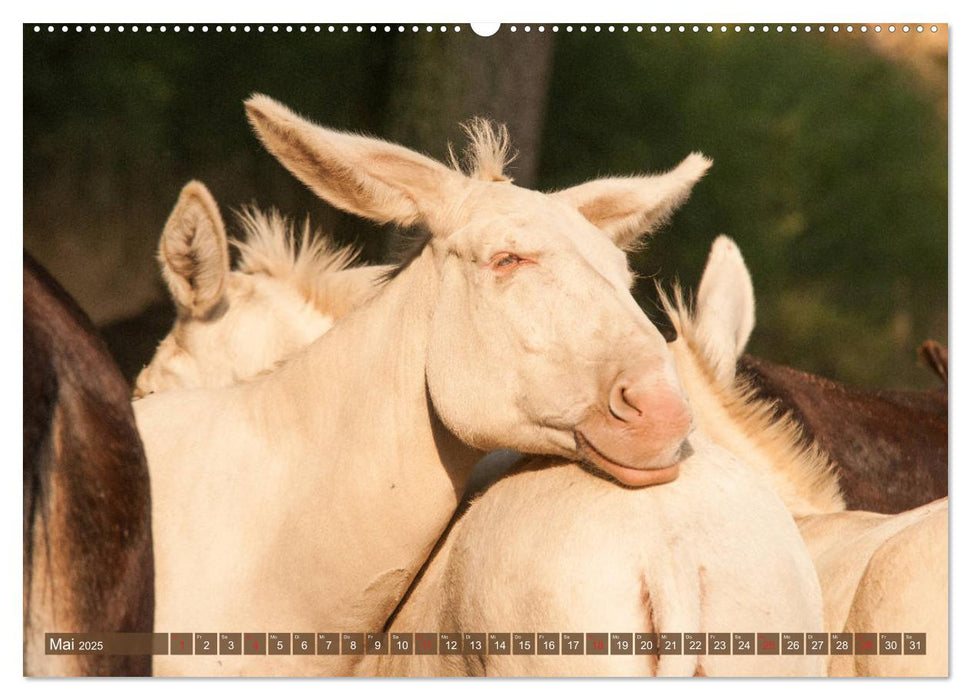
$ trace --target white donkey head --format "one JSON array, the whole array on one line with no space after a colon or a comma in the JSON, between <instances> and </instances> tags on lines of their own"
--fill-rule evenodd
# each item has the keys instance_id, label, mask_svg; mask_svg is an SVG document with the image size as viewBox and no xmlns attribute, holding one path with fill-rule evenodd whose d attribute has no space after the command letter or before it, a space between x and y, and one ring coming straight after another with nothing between
<instances>
[{"instance_id":1,"label":"white donkey head","mask_svg":"<svg viewBox=\"0 0 971 700\"><path fill-rule=\"evenodd\" d=\"M254 96L246 104L249 119L270 153L317 194L338 208L375 221L419 228L422 243L402 274L423 275L420 284L430 299L425 367L428 395L442 423L467 443L486 451L500 446L583 459L629 485L644 485L673 479L692 418L663 338L638 307L629 290L632 278L623 249L658 227L683 202L711 162L694 153L672 171L661 175L597 180L549 195L514 186L502 173L508 151L504 131L495 132L480 123L472 127L471 167L468 175L401 146L319 127L265 96Z\"/></svg>"},{"instance_id":2,"label":"white donkey head","mask_svg":"<svg viewBox=\"0 0 971 700\"><path fill-rule=\"evenodd\" d=\"M275 212L266 214L250 208L238 216L246 239L233 242L242 253L235 270L229 270L229 244L217 204L203 183L191 182L185 186L160 238L159 257L162 273L178 311L173 330L163 339L152 359L136 379L135 397L179 387L223 386L252 377L305 346L327 331L335 320L371 296L376 279L384 268L346 268L354 259L353 249L333 247L321 236L313 236L307 223L299 240L288 222Z\"/></svg>"}]
</instances>

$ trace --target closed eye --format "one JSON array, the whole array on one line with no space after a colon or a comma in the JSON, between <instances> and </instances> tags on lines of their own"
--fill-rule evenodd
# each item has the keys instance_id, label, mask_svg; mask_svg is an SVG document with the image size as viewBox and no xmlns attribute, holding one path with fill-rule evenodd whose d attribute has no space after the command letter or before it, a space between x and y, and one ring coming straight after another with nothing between
<instances>
[{"instance_id":1,"label":"closed eye","mask_svg":"<svg viewBox=\"0 0 971 700\"><path fill-rule=\"evenodd\" d=\"M489 262L489 267L495 272L501 274L508 274L521 265L532 263L533 261L523 258L511 252L501 252L493 256Z\"/></svg>"}]
</instances>

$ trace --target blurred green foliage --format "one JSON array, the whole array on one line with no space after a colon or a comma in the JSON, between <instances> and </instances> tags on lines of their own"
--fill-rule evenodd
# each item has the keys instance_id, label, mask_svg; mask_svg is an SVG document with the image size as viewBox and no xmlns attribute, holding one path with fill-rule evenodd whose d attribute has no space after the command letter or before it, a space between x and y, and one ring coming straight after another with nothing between
<instances>
[{"instance_id":1,"label":"blurred green foliage","mask_svg":"<svg viewBox=\"0 0 971 700\"><path fill-rule=\"evenodd\" d=\"M305 214L348 239L359 238L372 255L380 254L379 236L355 237L352 217L343 217L305 190L258 145L246 121L242 103L253 92L266 92L303 113L339 128L376 132L383 126L384 91L391 44L356 34L268 36L256 33L116 33L35 35L26 25L24 56L25 150L24 165L26 223L44 231L63 230L75 211L98 226L118 210L132 209L123 224L143 230L140 236L154 245L181 186L192 177L203 180L225 208L255 201L301 217ZM52 194L58 206L50 207Z\"/></svg>"},{"instance_id":2,"label":"blurred green foliage","mask_svg":"<svg viewBox=\"0 0 971 700\"><path fill-rule=\"evenodd\" d=\"M939 97L904 66L873 52L866 42L806 35L559 34L555 41L537 183L545 189L571 185L596 176L668 169L694 149L712 157L714 166L682 210L636 259L639 298L653 316L653 279L696 285L711 241L722 232L737 240L752 272L758 303L758 324L749 350L763 357L859 385L891 387L934 386L936 378L916 364L915 346L926 337L947 340L947 122ZM44 260L43 249L64 235L95 243L117 227L125 227L118 267L125 267L125 256L150 257L162 225L184 181L202 178L226 208L253 200L301 217L305 213L342 239L362 242L366 259L377 260L384 251L374 227L332 210L310 194L257 145L244 119L241 101L260 90L327 125L382 135L390 131L389 96L403 42L422 41L421 37L348 33L271 35L252 33L38 35L24 28L24 126L25 245Z\"/></svg>"},{"instance_id":3,"label":"blurred green foliage","mask_svg":"<svg viewBox=\"0 0 971 700\"><path fill-rule=\"evenodd\" d=\"M540 163L541 187L565 186L596 174L668 169L694 149L711 157L715 163L686 206L636 260L639 272L667 281L677 277L693 288L699 279L711 240L721 232L736 239L752 273L757 299L757 326L749 350L756 355L856 384L874 386L933 386L935 380L915 362L915 346L928 336L946 341L947 289L947 124L938 97L903 67L873 52L865 41L757 33L752 35L581 35L557 42L549 111ZM651 308L652 279L638 287L645 306Z\"/></svg>"}]
</instances>

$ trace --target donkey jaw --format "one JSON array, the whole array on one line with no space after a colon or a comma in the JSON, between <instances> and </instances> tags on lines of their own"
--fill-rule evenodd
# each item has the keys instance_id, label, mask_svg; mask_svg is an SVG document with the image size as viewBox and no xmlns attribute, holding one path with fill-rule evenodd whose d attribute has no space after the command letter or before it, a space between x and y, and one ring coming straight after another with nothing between
<instances>
[{"instance_id":1,"label":"donkey jaw","mask_svg":"<svg viewBox=\"0 0 971 700\"><path fill-rule=\"evenodd\" d=\"M668 483L678 478L681 461L693 452L686 439L668 455L663 455L656 466L642 467L634 467L622 464L612 460L596 448L580 430L574 430L577 451L584 462L606 473L624 485L634 487L643 487Z\"/></svg>"}]
</instances>

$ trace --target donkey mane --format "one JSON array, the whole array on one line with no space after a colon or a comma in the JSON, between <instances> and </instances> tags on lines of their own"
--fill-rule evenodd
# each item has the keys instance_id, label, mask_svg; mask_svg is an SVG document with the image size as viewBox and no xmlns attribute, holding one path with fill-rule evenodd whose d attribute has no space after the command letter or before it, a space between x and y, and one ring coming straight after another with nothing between
<instances>
[{"instance_id":1,"label":"donkey mane","mask_svg":"<svg viewBox=\"0 0 971 700\"><path fill-rule=\"evenodd\" d=\"M714 369L716 364L708 349L698 336L695 319L680 287L674 286L673 299L658 285L660 301L676 332L685 342L692 356L696 359L704 377L721 404L747 437L767 454L775 468L787 478L798 492L806 495L831 511L844 509L845 505L834 463L820 446L805 433L790 413L782 408L776 401L758 397L756 389L750 381L738 374L730 384L716 382Z\"/></svg>"},{"instance_id":2,"label":"donkey mane","mask_svg":"<svg viewBox=\"0 0 971 700\"><path fill-rule=\"evenodd\" d=\"M512 150L508 130L505 124L495 123L488 119L476 116L459 125L469 140L460 157L456 156L450 143L448 149L450 167L474 179L499 182L512 182L512 178L505 175L504 170L516 157L517 153Z\"/></svg>"},{"instance_id":3,"label":"donkey mane","mask_svg":"<svg viewBox=\"0 0 971 700\"><path fill-rule=\"evenodd\" d=\"M328 314L333 301L324 297L326 288L319 284L320 277L350 268L358 261L359 251L355 246L338 247L318 230L312 228L308 217L299 231L294 223L275 209L263 211L250 204L235 213L243 232L244 239L230 239L230 243L241 253L235 270L248 274L264 274L292 286L321 313Z\"/></svg>"}]
</instances>

